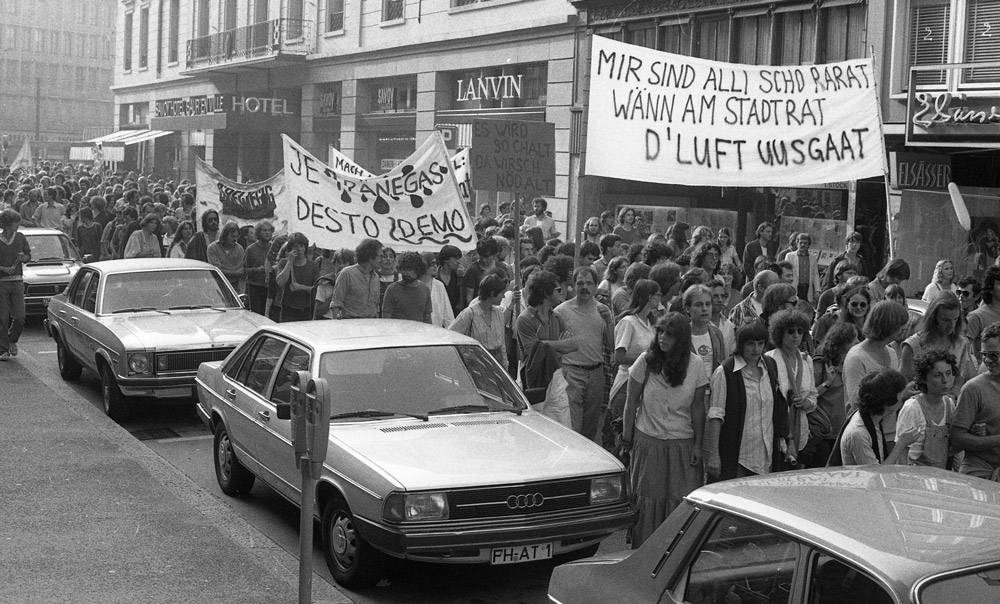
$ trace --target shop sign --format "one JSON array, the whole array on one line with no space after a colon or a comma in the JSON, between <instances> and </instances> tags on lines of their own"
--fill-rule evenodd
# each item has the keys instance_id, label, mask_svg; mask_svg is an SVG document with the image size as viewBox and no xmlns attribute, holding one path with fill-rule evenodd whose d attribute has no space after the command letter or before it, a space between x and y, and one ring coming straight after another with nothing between
<instances>
[{"instance_id":1,"label":"shop sign","mask_svg":"<svg viewBox=\"0 0 1000 604\"><path fill-rule=\"evenodd\" d=\"M161 100L155 102L154 109L154 117L158 118L173 117L187 117L204 115L233 113L239 115L295 116L296 112L292 109L291 102L284 98L217 94L217 95Z\"/></svg>"},{"instance_id":2,"label":"shop sign","mask_svg":"<svg viewBox=\"0 0 1000 604\"><path fill-rule=\"evenodd\" d=\"M340 93L335 91L321 93L319 103L319 113L322 115L339 115L341 112L341 102Z\"/></svg>"},{"instance_id":3,"label":"shop sign","mask_svg":"<svg viewBox=\"0 0 1000 604\"><path fill-rule=\"evenodd\" d=\"M970 92L958 92L954 90L918 90L915 80L917 73L925 71L944 72L949 81L959 81L961 73L968 65L936 65L911 68L910 73L907 103L906 134L906 144L914 146L991 147L1000 147L1000 89ZM976 63L975 67L984 69L1000 67L1000 63Z\"/></svg>"},{"instance_id":4,"label":"shop sign","mask_svg":"<svg viewBox=\"0 0 1000 604\"><path fill-rule=\"evenodd\" d=\"M473 100L478 101L486 99L505 99L522 98L522 86L523 74L516 75L506 75L482 77L467 80L459 79L457 83L458 95L455 101L462 102Z\"/></svg>"},{"instance_id":5,"label":"shop sign","mask_svg":"<svg viewBox=\"0 0 1000 604\"><path fill-rule=\"evenodd\" d=\"M545 106L546 100L545 94L547 87L547 65L521 64L523 65L509 65L471 70L456 71L450 74L451 86L452 109L481 109L519 107L534 107Z\"/></svg>"},{"instance_id":6,"label":"shop sign","mask_svg":"<svg viewBox=\"0 0 1000 604\"><path fill-rule=\"evenodd\" d=\"M894 169L892 175L892 184L895 188L904 189L933 190L946 191L948 183L952 181L952 172L951 159L950 155L896 152L895 156Z\"/></svg>"},{"instance_id":7,"label":"shop sign","mask_svg":"<svg viewBox=\"0 0 1000 604\"><path fill-rule=\"evenodd\" d=\"M376 105L378 109L385 110L390 110L395 109L397 92L395 87L379 87L376 92Z\"/></svg>"}]
</instances>

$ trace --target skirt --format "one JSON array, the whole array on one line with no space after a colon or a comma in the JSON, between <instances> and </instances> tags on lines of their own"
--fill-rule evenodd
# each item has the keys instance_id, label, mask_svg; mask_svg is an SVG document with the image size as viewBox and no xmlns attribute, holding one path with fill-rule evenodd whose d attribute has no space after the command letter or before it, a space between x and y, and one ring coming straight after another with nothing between
<instances>
[{"instance_id":1,"label":"skirt","mask_svg":"<svg viewBox=\"0 0 1000 604\"><path fill-rule=\"evenodd\" d=\"M637 549L644 542L681 502L685 496L703 485L703 467L701 461L693 467L690 462L694 446L694 438L663 440L649 436L636 429L633 438L632 459L630 467L632 495L638 514L631 533L632 548Z\"/></svg>"}]
</instances>

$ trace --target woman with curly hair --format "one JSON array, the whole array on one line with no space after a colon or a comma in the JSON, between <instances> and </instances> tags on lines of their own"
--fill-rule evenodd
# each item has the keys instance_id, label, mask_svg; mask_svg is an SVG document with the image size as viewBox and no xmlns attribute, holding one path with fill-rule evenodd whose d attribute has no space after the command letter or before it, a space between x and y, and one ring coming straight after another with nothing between
<instances>
[{"instance_id":1,"label":"woman with curly hair","mask_svg":"<svg viewBox=\"0 0 1000 604\"><path fill-rule=\"evenodd\" d=\"M631 531L633 549L638 548L682 501L685 496L703 484L701 452L705 418L706 393L709 381L700 358L690 351L691 341L690 325L686 316L676 312L667 314L656 323L655 333L646 352L636 360L629 371L626 402L623 417L623 441L632 447L631 472L632 492L638 507L637 520Z\"/></svg>"},{"instance_id":2,"label":"woman with curly hair","mask_svg":"<svg viewBox=\"0 0 1000 604\"><path fill-rule=\"evenodd\" d=\"M926 309L918 331L903 341L901 353L901 373L909 380L914 378L914 360L930 350L939 350L949 352L955 357L957 364L953 387L949 393L956 396L964 383L976 375L977 368L972 356L972 348L969 339L965 337L965 322L962 316L961 303L957 296L949 291L939 293Z\"/></svg>"},{"instance_id":3,"label":"woman with curly hair","mask_svg":"<svg viewBox=\"0 0 1000 604\"><path fill-rule=\"evenodd\" d=\"M914 381L920 393L906 401L898 414L897 432L917 431L918 436L909 446L906 458L910 465L923 465L946 469L951 456L949 448L951 426L957 403L949 394L955 383L958 372L958 364L954 355L946 351L931 349L914 360Z\"/></svg>"},{"instance_id":4,"label":"woman with curly hair","mask_svg":"<svg viewBox=\"0 0 1000 604\"><path fill-rule=\"evenodd\" d=\"M683 249L682 254L694 256L695 249L702 243L715 241L715 237L710 227L706 226L698 226L693 229L691 237L690 244L687 248Z\"/></svg>"},{"instance_id":5,"label":"woman with curly hair","mask_svg":"<svg viewBox=\"0 0 1000 604\"><path fill-rule=\"evenodd\" d=\"M810 356L800 350L804 338L808 337L809 320L806 315L790 308L778 312L772 316L769 325L769 336L773 349L764 354L776 361L778 383L787 403L791 440L788 444L786 455L788 469L796 469L798 452L804 449L808 442L810 433L807 415L816 408L818 394L816 389Z\"/></svg>"},{"instance_id":6,"label":"woman with curly hair","mask_svg":"<svg viewBox=\"0 0 1000 604\"><path fill-rule=\"evenodd\" d=\"M691 264L691 268L700 268L706 271L710 275L714 277L718 272L720 267L721 249L717 243L710 241L699 243L694 249Z\"/></svg>"},{"instance_id":7,"label":"woman with curly hair","mask_svg":"<svg viewBox=\"0 0 1000 604\"><path fill-rule=\"evenodd\" d=\"M958 287L956 283L954 265L952 261L947 259L940 259L935 265L931 281L925 288L921 299L926 302L931 302L940 293L946 291L957 294Z\"/></svg>"}]
</instances>

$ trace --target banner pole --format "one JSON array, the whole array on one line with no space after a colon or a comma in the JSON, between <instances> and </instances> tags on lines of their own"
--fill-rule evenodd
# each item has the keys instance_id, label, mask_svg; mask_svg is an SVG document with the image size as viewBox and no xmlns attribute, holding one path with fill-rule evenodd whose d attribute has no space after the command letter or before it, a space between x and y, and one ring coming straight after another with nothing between
<instances>
[{"instance_id":1,"label":"banner pole","mask_svg":"<svg viewBox=\"0 0 1000 604\"><path fill-rule=\"evenodd\" d=\"M883 147L882 159L883 163L883 177L886 200L886 226L889 251L889 261L895 258L895 239L893 233L893 220L891 200L891 187L887 145L885 140L884 127L882 115L881 97L878 86L878 80L875 76L875 66L877 54L873 45L870 48L875 95L877 104L877 113L879 129L879 135L882 141Z\"/></svg>"}]
</instances>

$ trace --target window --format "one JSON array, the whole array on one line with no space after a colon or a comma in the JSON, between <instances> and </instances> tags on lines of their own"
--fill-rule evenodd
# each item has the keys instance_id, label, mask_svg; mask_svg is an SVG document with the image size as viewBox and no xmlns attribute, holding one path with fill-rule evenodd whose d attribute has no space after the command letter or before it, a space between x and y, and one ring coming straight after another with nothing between
<instances>
[{"instance_id":1,"label":"window","mask_svg":"<svg viewBox=\"0 0 1000 604\"><path fill-rule=\"evenodd\" d=\"M778 58L777 62L781 65L792 65L813 64L815 57L816 31L816 14L813 10L797 11L779 13L776 17L776 25L779 29L778 38Z\"/></svg>"},{"instance_id":2,"label":"window","mask_svg":"<svg viewBox=\"0 0 1000 604\"><path fill-rule=\"evenodd\" d=\"M926 2L913 2L910 7L908 55L908 66L941 64L948 63L948 54L950 39L950 31L949 24L951 12L950 2L946 0L935 0ZM923 71L916 73L914 81L916 85L945 85L947 72Z\"/></svg>"},{"instance_id":3,"label":"window","mask_svg":"<svg viewBox=\"0 0 1000 604\"><path fill-rule=\"evenodd\" d=\"M770 16L766 14L735 18L736 52L735 62L753 65L766 65L770 63L771 30L770 32L771 21Z\"/></svg>"},{"instance_id":4,"label":"window","mask_svg":"<svg viewBox=\"0 0 1000 604\"><path fill-rule=\"evenodd\" d=\"M383 0L382 17L383 22L403 19L404 15L404 0Z\"/></svg>"},{"instance_id":5,"label":"window","mask_svg":"<svg viewBox=\"0 0 1000 604\"><path fill-rule=\"evenodd\" d=\"M280 358L286 347L285 343L272 337L261 337L258 347L248 355L237 376L237 380L249 389L263 396L269 383Z\"/></svg>"},{"instance_id":6,"label":"window","mask_svg":"<svg viewBox=\"0 0 1000 604\"><path fill-rule=\"evenodd\" d=\"M222 30L227 31L236 29L237 25L237 0L225 0L223 14L223 19Z\"/></svg>"},{"instance_id":7,"label":"window","mask_svg":"<svg viewBox=\"0 0 1000 604\"><path fill-rule=\"evenodd\" d=\"M698 34L696 38L695 56L706 59L721 61L729 61L730 33L731 21L727 18L702 21L698 23Z\"/></svg>"},{"instance_id":8,"label":"window","mask_svg":"<svg viewBox=\"0 0 1000 604\"><path fill-rule=\"evenodd\" d=\"M132 67L132 43L133 17L134 13L129 12L125 14L124 27L124 33L123 42L124 46L123 53L123 67L124 71L131 71Z\"/></svg>"},{"instance_id":9,"label":"window","mask_svg":"<svg viewBox=\"0 0 1000 604\"><path fill-rule=\"evenodd\" d=\"M209 35L210 23L209 25L210 9L209 0L195 0L196 5L196 9L194 14L195 20L194 28L196 37L203 37Z\"/></svg>"},{"instance_id":10,"label":"window","mask_svg":"<svg viewBox=\"0 0 1000 604\"><path fill-rule=\"evenodd\" d=\"M886 591L867 575L840 561L825 554L818 554L815 559L811 576L810 597L809 601L814 604L831 604L845 602L864 602L870 604L891 604L894 600Z\"/></svg>"},{"instance_id":11,"label":"window","mask_svg":"<svg viewBox=\"0 0 1000 604\"><path fill-rule=\"evenodd\" d=\"M660 50L676 54L687 55L691 55L692 27L692 23L684 21L678 22L671 19L669 23L661 23L660 28L660 40L659 42Z\"/></svg>"},{"instance_id":12,"label":"window","mask_svg":"<svg viewBox=\"0 0 1000 604\"><path fill-rule=\"evenodd\" d=\"M652 49L657 49L656 40L656 28L655 23L645 23L647 24L631 25L626 28L626 41L631 44Z\"/></svg>"},{"instance_id":13,"label":"window","mask_svg":"<svg viewBox=\"0 0 1000 604\"><path fill-rule=\"evenodd\" d=\"M178 61L179 38L179 18L180 0L170 0L169 13L168 46L168 63L174 63Z\"/></svg>"},{"instance_id":14,"label":"window","mask_svg":"<svg viewBox=\"0 0 1000 604\"><path fill-rule=\"evenodd\" d=\"M275 404L284 403L290 403L291 389L294 374L298 371L308 371L310 359L309 353L293 345L289 349L277 373L271 393L270 401Z\"/></svg>"},{"instance_id":15,"label":"window","mask_svg":"<svg viewBox=\"0 0 1000 604\"><path fill-rule=\"evenodd\" d=\"M866 28L867 6L863 4L829 7L821 10L822 33L820 38L818 62L827 63L862 58L866 56Z\"/></svg>"},{"instance_id":16,"label":"window","mask_svg":"<svg viewBox=\"0 0 1000 604\"><path fill-rule=\"evenodd\" d=\"M140 9L139 63L139 69L148 67L149 47L149 7L145 6Z\"/></svg>"},{"instance_id":17,"label":"window","mask_svg":"<svg viewBox=\"0 0 1000 604\"><path fill-rule=\"evenodd\" d=\"M969 0L966 24L967 39L964 57L964 62L976 63L993 62L1000 62L1000 3L995 0ZM968 83L990 83L1000 81L1000 68L973 68L965 70L964 81Z\"/></svg>"},{"instance_id":18,"label":"window","mask_svg":"<svg viewBox=\"0 0 1000 604\"><path fill-rule=\"evenodd\" d=\"M327 17L326 21L327 27L326 31L331 32L343 30L344 26L344 0L327 0Z\"/></svg>"},{"instance_id":19,"label":"window","mask_svg":"<svg viewBox=\"0 0 1000 604\"><path fill-rule=\"evenodd\" d=\"M303 0L288 0L288 22L287 35L289 39L295 39L303 37Z\"/></svg>"},{"instance_id":20,"label":"window","mask_svg":"<svg viewBox=\"0 0 1000 604\"><path fill-rule=\"evenodd\" d=\"M797 563L799 548L797 543L755 522L727 515L722 515L690 566L671 589L673 597L679 602L767 602L773 604L783 604L789 601L794 569ZM845 601L867 601L863 599Z\"/></svg>"},{"instance_id":21,"label":"window","mask_svg":"<svg viewBox=\"0 0 1000 604\"><path fill-rule=\"evenodd\" d=\"M82 272L80 276L75 280L73 291L69 295L69 303L82 309L86 296L87 289L94 277L95 272L90 270Z\"/></svg>"}]
</instances>

